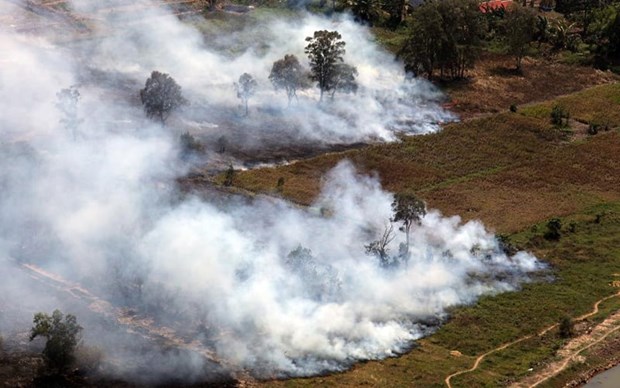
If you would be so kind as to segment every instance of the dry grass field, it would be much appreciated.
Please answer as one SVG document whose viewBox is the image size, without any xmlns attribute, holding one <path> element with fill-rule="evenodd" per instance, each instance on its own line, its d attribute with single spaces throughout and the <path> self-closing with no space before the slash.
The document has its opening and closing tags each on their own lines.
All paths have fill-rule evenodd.
<svg viewBox="0 0 620 388">
<path fill-rule="evenodd" d="M 479 218 L 499 232 L 514 232 L 551 216 L 566 215 L 600 202 L 620 199 L 620 123 L 620 83 L 594 88 L 550 102 L 530 106 L 517 113 L 506 113 L 450 125 L 438 134 L 404 138 L 399 143 L 376 145 L 361 149 L 325 155 L 278 168 L 270 168 L 237 173 L 234 185 L 254 192 L 275 193 L 278 179 L 285 178 L 281 194 L 301 204 L 310 204 L 320 189 L 322 175 L 340 160 L 346 158 L 352 161 L 361 171 L 378 174 L 384 187 L 393 192 L 412 191 L 424 198 L 430 207 L 438 208 L 448 215 L 459 214 L 465 219 Z M 571 112 L 575 128 L 555 128 L 550 122 L 549 113 L 553 104 L 561 104 Z M 579 136 L 583 130 L 581 122 L 587 123 L 593 120 L 604 121 L 610 129 L 591 136 Z"/>
<path fill-rule="evenodd" d="M 348 158 L 362 171 L 377 174 L 389 191 L 414 191 L 432 206 L 449 215 L 457 214 L 466 219 L 480 219 L 494 231 L 511 235 L 511 241 L 521 248 L 530 250 L 552 265 L 549 274 L 553 281 L 541 281 L 525 285 L 520 292 L 482 298 L 476 305 L 457 309 L 452 312 L 450 321 L 435 334 L 418 342 L 414 350 L 397 358 L 359 364 L 347 372 L 317 378 L 264 382 L 270 386 L 423 386 L 442 386 L 446 375 L 470 367 L 477 356 L 495 347 L 532 333 L 558 321 L 563 315 L 578 316 L 590 310 L 593 302 L 617 291 L 610 286 L 614 274 L 620 271 L 620 83 L 597 87 L 551 101 L 525 107 L 514 113 L 509 112 L 449 125 L 439 134 L 403 138 L 400 143 L 376 145 L 361 149 L 326 155 L 277 168 L 269 168 L 237 173 L 233 184 L 244 190 L 283 196 L 302 204 L 311 204 L 321 185 L 321 176 L 341 159 Z M 546 335 L 530 339 L 488 357 L 475 372 L 459 376 L 452 381 L 454 386 L 495 386 L 508 384 L 526 376 L 529 370 L 542 368 L 563 344 L 555 330 Z M 555 244 L 542 238 L 546 222 L 552 217 L 561 217 L 565 232 L 561 241 Z M 588 369 L 607 362 L 603 357 L 593 357 L 587 365 L 573 368 L 549 381 L 550 385 L 569 381 Z M 558 103 L 571 113 L 570 128 L 556 128 L 550 123 L 549 111 Z M 588 123 L 602 121 L 610 128 L 593 136 L 583 132 Z M 610 300 L 591 322 L 599 321 L 620 306 L 618 300 Z M 276 191 L 276 183 L 281 176 L 285 182 L 281 191 Z M 573 232 L 566 231 L 569 224 L 573 224 Z"/>
</svg>

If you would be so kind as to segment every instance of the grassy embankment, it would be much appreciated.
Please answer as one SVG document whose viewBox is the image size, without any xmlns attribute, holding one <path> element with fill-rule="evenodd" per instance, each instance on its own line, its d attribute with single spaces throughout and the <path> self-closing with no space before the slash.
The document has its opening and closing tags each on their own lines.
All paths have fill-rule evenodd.
<svg viewBox="0 0 620 388">
<path fill-rule="evenodd" d="M 320 177 L 340 160 L 346 158 L 354 162 L 362 172 L 377 172 L 384 186 L 391 191 L 411 190 L 448 215 L 457 214 L 466 219 L 480 219 L 493 230 L 511 234 L 511 240 L 521 248 L 530 250 L 550 264 L 555 281 L 527 284 L 520 292 L 484 297 L 476 305 L 455 309 L 449 322 L 435 334 L 421 341 L 416 349 L 398 358 L 361 364 L 347 372 L 324 377 L 268 383 L 273 385 L 300 386 L 321 384 L 336 386 L 378 385 L 387 386 L 441 386 L 445 377 L 452 372 L 470 367 L 475 357 L 501 344 L 538 331 L 556 322 L 564 315 L 577 316 L 589 311 L 595 301 L 616 291 L 610 284 L 620 269 L 620 83 L 594 88 L 550 102 L 524 107 L 517 113 L 502 113 L 494 116 L 447 126 L 442 132 L 432 135 L 404 138 L 400 143 L 376 145 L 358 150 L 326 155 L 279 168 L 241 172 L 235 178 L 235 186 L 257 192 L 274 193 L 278 178 L 283 177 L 282 195 L 299 203 L 310 204 L 320 188 Z M 541 338 L 535 337 L 488 357 L 477 371 L 456 377 L 452 382 L 456 386 L 492 386 L 517 379 L 553 356 L 562 343 L 555 332 Z M 557 103 L 568 109 L 573 119 L 573 129 L 554 128 L 549 121 L 550 108 Z M 543 237 L 546 221 L 552 217 L 561 217 L 564 228 L 560 242 L 548 242 Z M 602 121 L 613 129 L 593 136 L 581 135 L 585 123 Z M 620 305 L 620 301 L 613 299 L 603 304 L 602 312 L 592 319 L 599 319 Z M 461 352 L 461 356 L 450 355 L 453 350 Z M 565 380 L 573 375 L 569 373 L 559 377 Z M 571 368 L 569 372 L 576 373 L 580 368 Z"/>
</svg>

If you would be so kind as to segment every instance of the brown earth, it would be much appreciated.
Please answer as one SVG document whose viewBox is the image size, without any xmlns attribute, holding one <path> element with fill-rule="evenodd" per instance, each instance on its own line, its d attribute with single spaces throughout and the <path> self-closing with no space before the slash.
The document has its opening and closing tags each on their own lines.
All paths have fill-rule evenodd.
<svg viewBox="0 0 620 388">
<path fill-rule="evenodd" d="M 606 71 L 595 70 L 589 67 L 564 64 L 555 58 L 536 58 L 526 57 L 523 61 L 523 69 L 521 73 L 514 72 L 514 59 L 505 55 L 485 52 L 475 67 L 469 74 L 469 79 L 459 82 L 439 85 L 449 96 L 452 101 L 446 106 L 451 110 L 457 113 L 463 119 L 467 119 L 490 113 L 496 113 L 508 110 L 512 104 L 520 105 L 547 100 L 597 85 L 610 83 L 620 79 L 619 75 Z"/>
</svg>

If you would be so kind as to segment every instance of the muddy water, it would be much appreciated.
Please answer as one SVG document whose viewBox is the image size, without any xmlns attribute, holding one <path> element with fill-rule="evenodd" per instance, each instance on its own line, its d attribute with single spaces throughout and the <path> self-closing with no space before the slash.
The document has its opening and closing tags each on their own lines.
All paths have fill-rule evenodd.
<svg viewBox="0 0 620 388">
<path fill-rule="evenodd" d="M 615 388 L 620 387 L 620 365 L 612 368 L 595 376 L 584 385 L 584 388 Z"/>
</svg>

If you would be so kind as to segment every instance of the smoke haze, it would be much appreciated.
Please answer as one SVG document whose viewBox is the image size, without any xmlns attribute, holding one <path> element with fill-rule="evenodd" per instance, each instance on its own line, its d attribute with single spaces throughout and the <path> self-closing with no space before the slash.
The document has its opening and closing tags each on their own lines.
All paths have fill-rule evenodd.
<svg viewBox="0 0 620 388">
<path fill-rule="evenodd" d="M 301 209 L 280 199 L 227 197 L 208 192 L 204 197 L 180 196 L 174 182 L 189 169 L 178 159 L 178 131 L 193 122 L 195 131 L 236 131 L 222 125 L 229 122 L 246 129 L 254 147 L 262 146 L 271 130 L 293 144 L 311 141 L 334 143 L 395 139 L 395 132 L 426 133 L 438 130 L 438 122 L 453 118 L 438 106 L 441 96 L 430 84 L 416 79 L 405 83 L 401 65 L 377 47 L 368 31 L 345 18 L 329 19 L 308 15 L 296 16 L 294 21 L 272 18 L 269 24 L 248 27 L 214 42 L 204 41 L 199 31 L 161 9 L 132 2 L 136 9 L 131 19 L 107 10 L 127 5 L 127 1 L 72 1 L 75 12 L 93 15 L 104 22 L 92 37 L 65 44 L 51 43 L 61 38 L 0 31 L 0 188 L 0 269 L 6 281 L 0 282 L 1 305 L 17 303 L 22 307 L 0 319 L 0 332 L 13 333 L 29 329 L 33 312 L 59 309 L 77 314 L 88 343 L 102 347 L 112 365 L 110 373 L 148 383 L 173 378 L 189 382 L 211 377 L 225 369 L 248 370 L 256 377 L 304 376 L 347 368 L 355 361 L 391 357 L 411 347 L 412 341 L 430 332 L 446 317 L 446 308 L 474 302 L 480 295 L 512 290 L 543 265 L 526 252 L 507 257 L 481 222 L 462 223 L 458 217 L 446 217 L 431 209 L 411 234 L 411 259 L 408 265 L 386 270 L 363 247 L 378 238 L 390 220 L 393 195 L 383 190 L 377 177 L 360 176 L 349 162 L 343 161 L 325 177 L 323 190 L 311 209 Z M 327 106 L 317 106 L 317 90 L 305 91 L 292 109 L 284 111 L 286 96 L 275 94 L 266 80 L 273 62 L 290 52 L 303 59 L 304 38 L 319 29 L 337 29 L 347 43 L 346 61 L 358 67 L 361 90 L 354 96 L 339 96 Z M 158 327 L 167 327 L 214 353 L 219 366 L 188 350 L 166 351 L 127 333 L 127 327 L 89 316 L 105 299 L 118 309 L 129 309 Z M 193 105 L 176 115 L 171 129 L 146 120 L 135 96 L 154 68 L 172 74 Z M 254 111 L 248 120 L 239 118 L 232 85 L 243 72 L 251 72 L 260 83 L 260 93 L 251 101 Z M 78 134 L 68 132 L 56 103 L 58 91 L 76 84 L 80 93 Z M 53 293 L 19 270 L 27 262 L 60 278 Z M 26 17 L 19 6 L 3 3 L 0 11 L 19 20 Z M 64 282 L 83 286 L 82 296 L 69 298 L 62 291 Z M 406 237 L 398 229 L 389 248 L 394 254 Z M 222 53 L 222 47 L 236 48 L 234 53 Z"/>
</svg>

